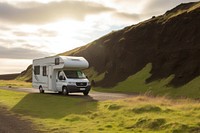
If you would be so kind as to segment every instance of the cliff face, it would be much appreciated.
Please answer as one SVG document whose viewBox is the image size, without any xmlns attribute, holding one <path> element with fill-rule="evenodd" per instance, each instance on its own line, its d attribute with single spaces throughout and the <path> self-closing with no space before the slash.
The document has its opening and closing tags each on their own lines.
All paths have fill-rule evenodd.
<svg viewBox="0 0 200 133">
<path fill-rule="evenodd" d="M 134 25 L 127 27 L 119 31 L 113 32 L 107 35 L 102 37 L 87 45 L 65 53 L 63 54 L 65 55 L 84 56 L 90 63 L 90 67 L 92 67 L 100 74 L 105 72 L 105 76 L 102 81 L 99 82 L 99 85 L 108 87 L 109 86 L 113 86 L 120 81 L 124 80 L 129 76 L 134 74 L 140 70 L 145 67 L 145 64 L 152 63 L 151 77 L 146 81 L 149 82 L 159 79 L 165 78 L 173 74 L 175 75 L 175 77 L 170 84 L 177 86 L 183 85 L 191 80 L 200 74 L 200 23 L 200 3 L 189 3 L 187 4 L 182 4 L 171 10 L 166 12 L 164 15 L 152 18 L 144 22 Z"/>
<path fill-rule="evenodd" d="M 150 82 L 154 80 L 165 78 L 173 74 L 175 75 L 174 79 L 170 83 L 171 85 L 178 86 L 184 85 L 196 77 L 200 75 L 200 6 L 200 2 L 192 3 L 182 4 L 160 16 L 152 18 L 148 20 L 135 25 L 130 26 L 123 29 L 106 35 L 82 47 L 63 53 L 61 54 L 64 55 L 83 56 L 89 61 L 90 65 L 89 71 L 90 70 L 98 74 L 91 73 L 89 76 L 93 78 L 98 75 L 104 74 L 103 78 L 97 82 L 97 85 L 105 87 L 115 86 L 118 82 L 126 80 L 127 77 L 136 73 L 146 66 L 146 64 L 150 63 L 152 64 L 151 77 L 146 80 L 146 82 Z"/>
</svg>

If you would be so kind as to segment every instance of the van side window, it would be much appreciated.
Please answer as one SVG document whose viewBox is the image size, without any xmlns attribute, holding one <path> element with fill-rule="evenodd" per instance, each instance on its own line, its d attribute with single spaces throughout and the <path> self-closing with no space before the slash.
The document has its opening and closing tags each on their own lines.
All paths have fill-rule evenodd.
<svg viewBox="0 0 200 133">
<path fill-rule="evenodd" d="M 43 76 L 47 76 L 46 66 L 43 66 Z"/>
<path fill-rule="evenodd" d="M 40 75 L 40 66 L 34 66 L 34 74 L 36 75 Z"/>
<path fill-rule="evenodd" d="M 60 63 L 60 62 L 59 58 L 55 58 L 55 65 L 59 65 Z"/>
</svg>

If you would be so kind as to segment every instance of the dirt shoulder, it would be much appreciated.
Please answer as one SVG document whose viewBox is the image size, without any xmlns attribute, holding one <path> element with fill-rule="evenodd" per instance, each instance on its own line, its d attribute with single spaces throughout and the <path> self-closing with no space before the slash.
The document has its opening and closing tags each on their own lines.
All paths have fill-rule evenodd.
<svg viewBox="0 0 200 133">
<path fill-rule="evenodd" d="M 28 121 L 22 120 L 17 116 L 8 112 L 5 108 L 0 106 L 0 133 L 37 133 L 40 131 L 35 131 L 33 125 L 32 127 L 32 123 Z"/>
</svg>

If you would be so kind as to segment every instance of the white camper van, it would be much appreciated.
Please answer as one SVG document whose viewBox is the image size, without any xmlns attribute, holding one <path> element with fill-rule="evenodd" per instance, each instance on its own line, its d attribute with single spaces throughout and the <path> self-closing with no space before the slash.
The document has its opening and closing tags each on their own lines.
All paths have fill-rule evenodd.
<svg viewBox="0 0 200 133">
<path fill-rule="evenodd" d="M 44 91 L 52 91 L 62 93 L 65 95 L 68 95 L 68 93 L 81 92 L 85 95 L 89 95 L 88 94 L 90 90 L 91 86 L 89 81 L 81 70 L 85 69 L 89 67 L 89 63 L 88 62 L 85 58 L 81 57 L 65 56 L 56 56 L 54 57 L 50 57 L 38 59 L 33 60 L 33 64 L 32 83 L 33 87 L 39 89 L 40 93 L 44 93 Z"/>
</svg>

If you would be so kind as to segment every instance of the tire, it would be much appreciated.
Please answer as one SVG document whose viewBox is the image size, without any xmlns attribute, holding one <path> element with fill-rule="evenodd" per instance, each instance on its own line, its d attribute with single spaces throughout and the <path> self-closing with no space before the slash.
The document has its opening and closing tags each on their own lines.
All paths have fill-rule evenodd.
<svg viewBox="0 0 200 133">
<path fill-rule="evenodd" d="M 69 92 L 68 91 L 67 87 L 63 87 L 62 94 L 64 95 L 68 95 Z"/>
<path fill-rule="evenodd" d="M 89 91 L 84 91 L 83 93 L 86 97 L 88 95 Z"/>
<path fill-rule="evenodd" d="M 44 93 L 44 91 L 41 85 L 39 88 L 39 92 L 42 93 Z"/>
</svg>

